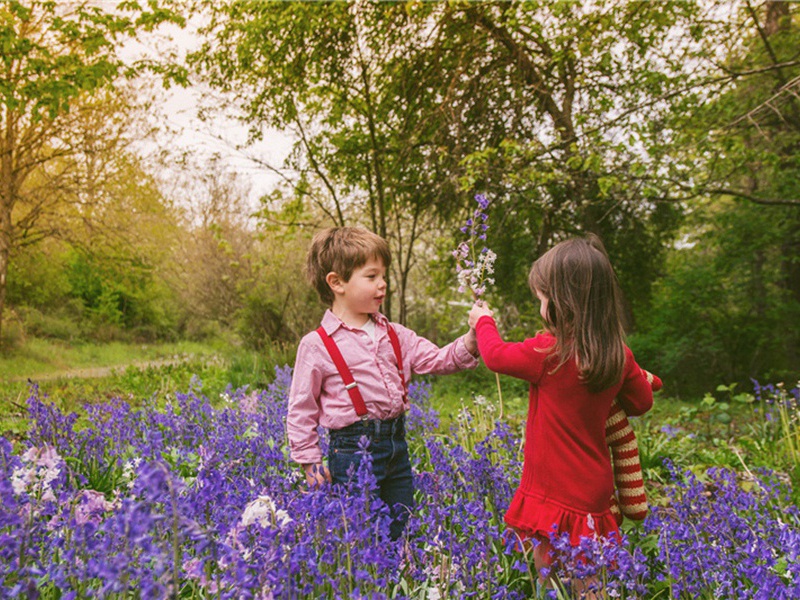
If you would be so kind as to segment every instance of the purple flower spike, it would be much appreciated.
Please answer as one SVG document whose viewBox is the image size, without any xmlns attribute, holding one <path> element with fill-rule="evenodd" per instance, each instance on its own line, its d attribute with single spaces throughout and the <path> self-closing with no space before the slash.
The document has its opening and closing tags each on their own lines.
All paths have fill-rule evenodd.
<svg viewBox="0 0 800 600">
<path fill-rule="evenodd" d="M 486 196 L 482 194 L 475 195 L 475 199 L 481 209 L 484 210 L 489 206 L 490 202 L 486 197 Z"/>
<path fill-rule="evenodd" d="M 487 223 L 488 217 L 485 211 L 490 203 L 484 194 L 479 194 L 474 196 L 479 208 L 475 210 L 472 217 L 467 219 L 465 226 L 461 227 L 460 231 L 468 236 L 468 240 L 460 242 L 457 250 L 452 253 L 456 260 L 456 270 L 459 293 L 469 289 L 472 293 L 473 298 L 478 298 L 486 292 L 487 285 L 494 284 L 493 274 L 496 255 L 485 246 L 478 252 L 476 241 L 486 241 L 486 232 L 489 227 Z"/>
</svg>

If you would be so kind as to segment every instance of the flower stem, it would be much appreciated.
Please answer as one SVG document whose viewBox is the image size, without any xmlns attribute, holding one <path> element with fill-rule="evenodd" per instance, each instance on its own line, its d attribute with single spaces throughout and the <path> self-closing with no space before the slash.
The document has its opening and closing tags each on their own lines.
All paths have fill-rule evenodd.
<svg viewBox="0 0 800 600">
<path fill-rule="evenodd" d="M 496 371 L 495 373 L 496 381 L 499 403 L 499 419 L 502 420 L 504 414 L 503 405 L 503 401 L 501 387 L 499 375 Z"/>
</svg>

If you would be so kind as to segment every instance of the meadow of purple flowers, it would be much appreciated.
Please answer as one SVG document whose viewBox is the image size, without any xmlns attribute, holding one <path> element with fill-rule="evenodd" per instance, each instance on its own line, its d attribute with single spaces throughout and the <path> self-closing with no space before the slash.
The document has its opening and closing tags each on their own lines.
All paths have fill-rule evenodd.
<svg viewBox="0 0 800 600">
<path fill-rule="evenodd" d="M 29 400 L 31 430 L 25 442 L 0 439 L 0 598 L 90 598 L 501 598 L 554 597 L 563 591 L 539 589 L 526 556 L 501 521 L 521 470 L 519 430 L 467 412 L 449 434 L 440 433 L 426 383 L 412 385 L 413 408 L 408 425 L 419 503 L 403 538 L 390 542 L 386 507 L 368 493 L 375 486 L 366 460 L 348 488 L 304 489 L 298 468 L 287 460 L 284 425 L 290 368 L 281 368 L 269 389 L 229 391 L 222 407 L 214 408 L 198 384 L 159 410 L 154 400 L 135 410 L 122 400 L 86 407 L 86 418 L 60 412 L 34 389 Z M 556 540 L 564 555 L 561 575 L 596 575 L 610 597 L 800 598 L 800 517 L 782 485 L 766 471 L 743 480 L 730 471 L 712 470 L 700 477 L 674 470 L 667 505 L 656 509 L 641 527 L 631 529 L 621 545 L 588 538 L 578 550 Z"/>
</svg>

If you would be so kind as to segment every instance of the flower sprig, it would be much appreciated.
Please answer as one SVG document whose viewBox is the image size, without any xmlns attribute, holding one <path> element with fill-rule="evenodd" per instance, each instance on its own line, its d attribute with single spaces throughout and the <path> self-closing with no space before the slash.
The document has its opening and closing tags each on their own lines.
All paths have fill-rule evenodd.
<svg viewBox="0 0 800 600">
<path fill-rule="evenodd" d="M 496 254 L 486 246 L 487 232 L 489 228 L 487 210 L 491 201 L 482 194 L 476 194 L 475 199 L 478 206 L 460 229 L 462 233 L 467 235 L 467 239 L 460 242 L 452 254 L 456 260 L 456 269 L 459 293 L 463 293 L 470 289 L 474 301 L 479 301 L 486 291 L 487 286 L 495 284 L 494 273 L 494 265 L 496 258 Z M 499 375 L 495 373 L 497 387 L 499 407 L 499 418 L 503 419 L 503 401 Z"/>
<path fill-rule="evenodd" d="M 478 205 L 472 215 L 459 230 L 468 236 L 466 240 L 460 242 L 452 254 L 456 260 L 456 269 L 459 292 L 463 293 L 468 290 L 472 291 L 473 299 L 477 299 L 485 293 L 488 285 L 492 285 L 496 282 L 493 277 L 496 254 L 485 245 L 486 237 L 486 232 L 489 228 L 486 210 L 491 202 L 482 194 L 478 194 L 474 197 Z"/>
</svg>

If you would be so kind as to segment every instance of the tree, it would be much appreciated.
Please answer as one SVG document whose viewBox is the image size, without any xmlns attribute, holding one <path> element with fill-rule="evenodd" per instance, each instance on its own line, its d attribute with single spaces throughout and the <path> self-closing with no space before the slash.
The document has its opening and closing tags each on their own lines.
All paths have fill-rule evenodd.
<svg viewBox="0 0 800 600">
<path fill-rule="evenodd" d="M 425 25 L 432 11 L 440 11 L 440 6 L 363 2 L 347 3 L 204 3 L 212 17 L 205 33 L 209 40 L 191 60 L 212 85 L 234 95 L 255 138 L 267 127 L 291 128 L 298 140 L 289 173 L 270 165 L 285 175 L 289 187 L 286 200 L 297 199 L 314 205 L 334 224 L 364 224 L 389 240 L 393 253 L 393 287 L 397 288 L 398 319 L 406 318 L 406 287 L 421 235 L 439 228 L 435 215 L 451 212 L 454 202 L 464 204 L 465 196 L 455 176 L 457 155 L 438 143 L 447 124 L 443 93 L 454 76 L 459 55 L 435 52 L 441 33 Z M 390 290 L 384 310 L 391 315 L 395 303 Z"/>
<path fill-rule="evenodd" d="M 745 1 L 729 17 L 728 27 L 736 33 L 735 42 L 724 45 L 725 53 L 719 58 L 718 91 L 681 118 L 675 130 L 680 132 L 673 150 L 675 196 L 692 205 L 680 248 L 671 253 L 670 266 L 658 288 L 650 321 L 642 333 L 646 357 L 685 393 L 698 395 L 717 383 L 739 382 L 749 386 L 749 378 L 796 380 L 800 338 L 793 324 L 800 320 L 800 165 L 797 158 L 800 147 L 800 75 L 798 13 L 786 2 L 767 2 L 757 7 Z"/>
<path fill-rule="evenodd" d="M 106 11 L 92 2 L 73 2 L 59 3 L 40 0 L 9 0 L 0 5 L 0 40 L 2 67 L 0 71 L 0 232 L 0 324 L 5 305 L 8 269 L 14 247 L 40 239 L 49 232 L 35 227 L 59 192 L 59 165 L 67 158 L 90 149 L 80 148 L 71 135 L 77 112 L 92 105 L 90 100 L 102 90 L 113 88 L 127 71 L 117 53 L 115 42 L 138 31 L 150 29 L 175 16 L 152 3 L 147 11 L 134 2 L 121 2 L 116 10 Z"/>
<path fill-rule="evenodd" d="M 299 140 L 293 166 L 300 174 L 291 180 L 293 192 L 318 202 L 338 225 L 363 214 L 365 223 L 390 240 L 398 260 L 394 279 L 400 292 L 400 317 L 405 317 L 405 289 L 421 236 L 435 237 L 468 207 L 476 190 L 489 192 L 509 239 L 516 241 L 501 254 L 500 269 L 516 271 L 520 257 L 527 263 L 563 235 L 588 231 L 600 234 L 618 264 L 628 296 L 635 302 L 645 301 L 666 235 L 674 229 L 679 212 L 673 204 L 655 204 L 660 192 L 647 173 L 660 169 L 658 153 L 647 154 L 647 122 L 660 119 L 673 106 L 667 101 L 691 82 L 686 64 L 695 58 L 695 46 L 663 40 L 691 40 L 691 29 L 699 10 L 692 2 L 657 5 L 642 2 L 530 3 L 248 3 L 206 4 L 213 15 L 206 33 L 211 40 L 193 58 L 211 84 L 234 94 L 255 137 L 267 126 L 293 127 Z"/>
<path fill-rule="evenodd" d="M 248 190 L 236 174 L 226 170 L 216 158 L 204 164 L 197 164 L 190 158 L 183 163 L 185 174 L 175 183 L 184 208 L 184 230 L 178 255 L 180 289 L 179 295 L 190 319 L 202 323 L 217 323 L 229 328 L 235 325 L 237 312 L 243 307 L 242 285 L 253 277 L 255 258 L 256 237 L 247 202 Z"/>
</svg>

